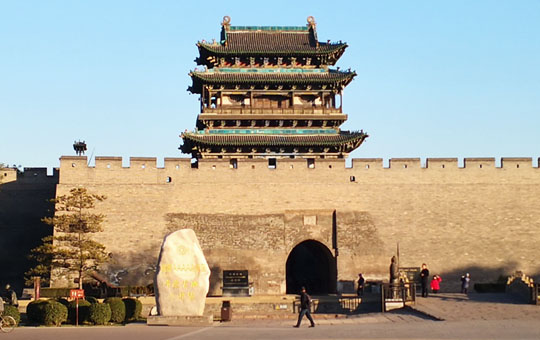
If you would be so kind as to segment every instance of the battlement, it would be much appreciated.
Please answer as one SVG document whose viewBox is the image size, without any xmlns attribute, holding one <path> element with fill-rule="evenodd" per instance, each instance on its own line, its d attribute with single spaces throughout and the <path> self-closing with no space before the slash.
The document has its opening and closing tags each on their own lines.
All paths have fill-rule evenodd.
<svg viewBox="0 0 540 340">
<path fill-rule="evenodd" d="M 0 183 L 5 184 L 11 182 L 16 182 L 20 184 L 37 184 L 41 183 L 43 184 L 58 183 L 59 175 L 59 169 L 54 167 L 52 175 L 48 175 L 48 168 L 39 168 L 27 167 L 29 168 L 24 168 L 24 172 L 20 172 L 16 169 L 12 168 L 4 168 L 0 169 L 0 174 L 1 178 Z"/>
<path fill-rule="evenodd" d="M 463 166 L 459 166 L 459 158 L 427 158 L 424 165 L 420 158 L 390 158 L 388 167 L 384 167 L 384 162 L 382 158 L 353 158 L 351 167 L 347 167 L 345 159 L 318 158 L 306 159 L 302 158 L 290 159 L 255 158 L 221 159 L 199 159 L 197 166 L 193 166 L 190 158 L 164 158 L 164 167 L 157 167 L 157 157 L 129 157 L 129 166 L 123 166 L 123 157 L 95 156 L 95 166 L 87 166 L 88 161 L 86 156 L 61 156 L 60 161 L 60 168 L 64 170 L 68 168 L 108 169 L 113 170 L 123 169 L 128 170 L 171 170 L 188 169 L 192 170 L 219 169 L 256 169 L 267 168 L 271 170 L 288 169 L 331 169 L 372 170 L 406 170 L 479 169 L 538 169 L 538 166 L 533 166 L 533 159 L 529 157 L 513 158 L 501 158 L 500 166 L 496 166 L 496 158 L 463 158 Z M 25 172 L 29 171 L 41 174 L 46 173 L 46 169 L 38 168 L 25 168 Z"/>
</svg>

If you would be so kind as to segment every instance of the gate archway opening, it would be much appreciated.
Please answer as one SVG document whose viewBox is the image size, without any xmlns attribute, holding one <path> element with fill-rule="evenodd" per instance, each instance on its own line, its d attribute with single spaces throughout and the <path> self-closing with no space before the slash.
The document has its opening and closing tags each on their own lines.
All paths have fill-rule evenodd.
<svg viewBox="0 0 540 340">
<path fill-rule="evenodd" d="M 337 276 L 336 261 L 330 250 L 323 244 L 317 241 L 312 240 L 308 240 L 300 243 L 291 251 L 287 259 L 286 266 L 286 290 L 287 294 L 298 294 L 302 286 L 306 287 L 309 294 L 317 295 L 320 294 L 329 294 L 336 293 Z"/>
</svg>

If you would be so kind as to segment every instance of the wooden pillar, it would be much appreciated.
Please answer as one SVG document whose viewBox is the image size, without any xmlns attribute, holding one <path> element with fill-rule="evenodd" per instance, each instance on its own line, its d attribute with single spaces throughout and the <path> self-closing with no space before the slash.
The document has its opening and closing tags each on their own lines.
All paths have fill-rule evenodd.
<svg viewBox="0 0 540 340">
<path fill-rule="evenodd" d="M 202 94 L 200 100 L 200 104 L 201 108 L 200 106 L 201 111 L 200 111 L 201 113 L 204 112 L 205 104 L 205 98 L 206 86 L 203 86 L 202 90 Z"/>
<path fill-rule="evenodd" d="M 250 113 L 253 114 L 253 92 L 254 91 L 250 90 Z"/>
</svg>

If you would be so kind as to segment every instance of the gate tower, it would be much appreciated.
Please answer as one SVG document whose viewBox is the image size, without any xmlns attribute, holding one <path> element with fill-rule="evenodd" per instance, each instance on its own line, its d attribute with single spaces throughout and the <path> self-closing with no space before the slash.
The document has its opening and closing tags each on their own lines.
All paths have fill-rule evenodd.
<svg viewBox="0 0 540 340">
<path fill-rule="evenodd" d="M 183 153 L 191 154 L 194 159 L 211 158 L 309 158 L 343 158 L 359 146 L 368 136 L 362 131 L 343 131 L 338 127 L 348 119 L 342 108 L 342 92 L 357 74 L 353 70 L 343 71 L 331 68 L 343 54 L 348 44 L 341 42 L 318 42 L 315 21 L 310 15 L 307 26 L 230 26 L 230 17 L 224 16 L 220 41 L 198 42 L 199 56 L 195 61 L 204 68 L 189 72 L 193 83 L 187 90 L 200 96 L 200 110 L 194 131 L 181 133 L 183 143 L 180 148 Z"/>
</svg>

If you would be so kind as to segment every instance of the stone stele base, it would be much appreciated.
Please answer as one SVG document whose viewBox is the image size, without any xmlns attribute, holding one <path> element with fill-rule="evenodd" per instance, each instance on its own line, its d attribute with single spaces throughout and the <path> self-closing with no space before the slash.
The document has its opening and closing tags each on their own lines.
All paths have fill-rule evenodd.
<svg viewBox="0 0 540 340">
<path fill-rule="evenodd" d="M 161 315 L 147 317 L 147 325 L 152 326 L 211 326 L 213 322 L 213 315 L 209 315 L 195 316 L 159 316 Z"/>
</svg>

